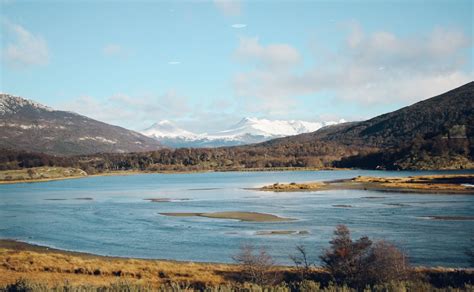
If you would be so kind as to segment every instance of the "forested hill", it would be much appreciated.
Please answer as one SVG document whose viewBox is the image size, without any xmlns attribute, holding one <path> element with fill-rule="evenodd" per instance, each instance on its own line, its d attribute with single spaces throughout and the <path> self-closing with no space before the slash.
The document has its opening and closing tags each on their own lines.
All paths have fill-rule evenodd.
<svg viewBox="0 0 474 292">
<path fill-rule="evenodd" d="M 347 145 L 364 145 L 383 148 L 405 146 L 420 137 L 429 139 L 440 135 L 453 138 L 472 138 L 474 130 L 474 81 L 442 94 L 389 113 L 361 122 L 347 123 L 331 127 L 324 128 L 315 132 L 270 141 L 265 145 L 269 146 L 284 144 L 288 141 L 332 141 Z"/>
<path fill-rule="evenodd" d="M 242 146 L 207 149 L 163 149 L 151 152 L 120 154 L 99 154 L 76 156 L 65 159 L 41 154 L 23 153 L 12 151 L 0 151 L 0 168 L 12 168 L 51 165 L 80 167 L 89 173 L 102 171 L 135 169 L 155 171 L 166 170 L 178 171 L 185 170 L 238 170 L 254 168 L 301 167 L 354 167 L 374 169 L 447 169 L 474 168 L 474 81 L 465 85 L 440 95 L 390 113 L 378 116 L 367 121 L 347 123 L 323 128 L 315 132 L 273 140 L 258 144 Z"/>
</svg>

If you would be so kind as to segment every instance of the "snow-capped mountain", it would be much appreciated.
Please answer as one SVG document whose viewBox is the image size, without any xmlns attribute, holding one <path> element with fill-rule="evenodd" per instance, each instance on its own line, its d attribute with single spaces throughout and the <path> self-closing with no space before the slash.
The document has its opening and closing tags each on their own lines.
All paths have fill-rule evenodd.
<svg viewBox="0 0 474 292">
<path fill-rule="evenodd" d="M 204 133 L 198 134 L 181 128 L 167 120 L 161 121 L 142 131 L 142 134 L 157 139 L 164 145 L 171 147 L 215 147 L 240 145 L 263 142 L 271 139 L 316 131 L 320 128 L 327 126 L 345 122 L 344 120 L 325 122 L 311 122 L 295 120 L 286 121 L 284 120 L 271 120 L 246 117 L 236 124 L 226 130 L 208 134 Z"/>
<path fill-rule="evenodd" d="M 197 135 L 191 132 L 178 127 L 178 126 L 167 120 L 164 120 L 159 122 L 155 123 L 148 128 L 142 131 L 142 134 L 154 138 L 158 139 L 163 138 L 183 138 L 196 139 Z"/>
</svg>

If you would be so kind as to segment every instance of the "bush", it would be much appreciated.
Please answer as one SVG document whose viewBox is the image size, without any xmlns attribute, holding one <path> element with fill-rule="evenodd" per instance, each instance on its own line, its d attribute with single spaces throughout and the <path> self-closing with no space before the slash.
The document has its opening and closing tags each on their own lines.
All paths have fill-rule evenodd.
<svg viewBox="0 0 474 292">
<path fill-rule="evenodd" d="M 404 280 L 407 277 L 409 268 L 405 254 L 398 249 L 391 243 L 384 241 L 378 241 L 374 243 L 367 237 L 362 237 L 356 241 L 352 241 L 349 229 L 344 225 L 338 225 L 334 233 L 334 237 L 330 242 L 330 249 L 326 250 L 320 258 L 323 262 L 324 267 L 329 271 L 334 280 L 338 283 L 344 283 L 357 288 L 363 288 L 368 285 L 372 286 L 378 284 Z"/>
</svg>

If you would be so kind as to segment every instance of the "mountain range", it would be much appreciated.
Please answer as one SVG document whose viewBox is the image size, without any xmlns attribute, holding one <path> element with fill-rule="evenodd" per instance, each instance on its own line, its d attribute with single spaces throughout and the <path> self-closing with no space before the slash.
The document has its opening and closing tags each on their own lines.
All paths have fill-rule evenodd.
<svg viewBox="0 0 474 292">
<path fill-rule="evenodd" d="M 4 94 L 0 94 L 0 148 L 23 150 L 58 155 L 89 154 L 103 152 L 127 152 L 150 151 L 158 149 L 162 147 L 159 142 L 142 134 L 116 126 L 111 125 L 71 112 L 55 110 L 30 100 L 21 97 Z"/>
<path fill-rule="evenodd" d="M 325 122 L 311 122 L 296 120 L 271 120 L 246 117 L 226 130 L 212 133 L 194 133 L 179 127 L 171 121 L 165 120 L 156 123 L 140 133 L 158 140 L 161 144 L 171 147 L 191 147 L 195 148 L 202 147 L 217 147 L 242 145 L 258 143 L 281 137 L 291 136 L 315 131 L 323 127 L 345 122 L 344 120 Z"/>
<path fill-rule="evenodd" d="M 315 131 L 271 140 L 255 144 L 214 148 L 195 148 L 157 149 L 161 146 L 156 140 L 138 133 L 102 123 L 73 113 L 57 111 L 17 97 L 2 95 L 0 105 L 0 148 L 34 151 L 46 153 L 115 152 L 98 154 L 70 156 L 66 159 L 34 153 L 27 155 L 13 151 L 0 151 L 0 167 L 6 169 L 23 167 L 27 165 L 41 166 L 45 164 L 76 167 L 91 172 L 132 169 L 153 171 L 226 170 L 259 169 L 293 167 L 309 167 L 313 168 L 342 167 L 377 169 L 449 169 L 474 168 L 474 81 L 452 90 L 389 113 L 383 114 L 366 121 L 343 123 L 323 127 Z M 282 129 L 298 132 L 295 122 L 278 122 L 278 127 L 273 127 L 275 121 L 264 121 L 246 118 L 229 130 L 207 136 L 233 138 L 249 132 L 249 127 L 260 136 L 270 137 Z M 171 122 L 161 122 L 146 133 L 152 136 L 194 137 L 192 132 L 176 128 Z M 94 143 L 94 147 L 84 147 L 85 142 Z M 115 153 L 129 151 L 149 151 L 137 153 Z M 124 137 L 120 142 L 117 137 Z M 116 147 L 120 143 L 123 147 Z"/>
</svg>

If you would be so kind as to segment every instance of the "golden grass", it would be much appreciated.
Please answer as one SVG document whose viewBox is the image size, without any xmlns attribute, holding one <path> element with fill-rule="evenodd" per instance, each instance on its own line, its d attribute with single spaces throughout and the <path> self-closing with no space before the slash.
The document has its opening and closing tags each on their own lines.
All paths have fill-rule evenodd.
<svg viewBox="0 0 474 292">
<path fill-rule="evenodd" d="M 260 190 L 265 191 L 282 192 L 301 191 L 309 191 L 322 190 L 327 189 L 328 185 L 327 183 L 321 182 L 313 182 L 309 183 L 294 183 L 284 184 L 276 183 L 272 185 L 268 185 L 261 188 L 260 189 Z"/>
<path fill-rule="evenodd" d="M 271 214 L 252 212 L 229 211 L 225 212 L 203 213 L 176 212 L 170 213 L 158 213 L 165 216 L 186 217 L 196 217 L 194 216 L 202 217 L 220 219 L 228 219 L 244 221 L 253 222 L 274 222 L 291 221 L 295 219 L 281 217 Z"/>
<path fill-rule="evenodd" d="M 182 263 L 167 261 L 131 259 L 110 258 L 90 255 L 71 255 L 64 252 L 43 252 L 18 250 L 3 248 L 0 251 L 0 284 L 4 285 L 12 283 L 21 278 L 53 286 L 64 284 L 66 281 L 73 286 L 87 283 L 93 285 L 108 285 L 116 283 L 118 279 L 125 280 L 132 284 L 149 285 L 157 287 L 170 281 L 182 282 L 204 283 L 210 285 L 216 285 L 229 282 L 223 277 L 228 273 L 235 273 L 239 268 L 234 265 L 182 262 Z"/>
<path fill-rule="evenodd" d="M 359 176 L 351 179 L 335 181 L 306 183 L 299 183 L 281 184 L 277 183 L 259 188 L 259 190 L 266 191 L 282 192 L 301 191 L 313 191 L 335 189 L 360 189 L 386 191 L 419 192 L 432 193 L 451 193 L 474 194 L 474 188 L 466 184 L 474 184 L 474 174 L 457 174 L 455 175 L 430 175 L 420 176 L 398 177 L 375 177 Z"/>
<path fill-rule="evenodd" d="M 457 174 L 455 175 L 430 175 L 420 176 L 398 177 L 387 177 L 383 178 L 373 177 L 357 177 L 352 179 L 353 182 L 362 183 L 366 186 L 382 187 L 390 189 L 412 190 L 423 191 L 431 191 L 440 192 L 444 191 L 453 192 L 470 193 L 474 194 L 474 188 L 466 186 L 465 184 L 474 182 L 474 175 L 470 174 Z"/>
</svg>

